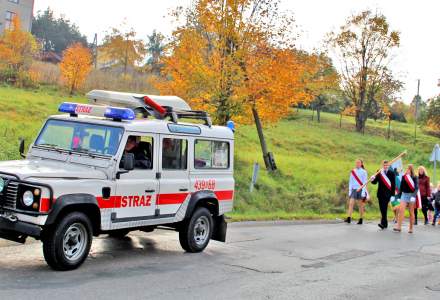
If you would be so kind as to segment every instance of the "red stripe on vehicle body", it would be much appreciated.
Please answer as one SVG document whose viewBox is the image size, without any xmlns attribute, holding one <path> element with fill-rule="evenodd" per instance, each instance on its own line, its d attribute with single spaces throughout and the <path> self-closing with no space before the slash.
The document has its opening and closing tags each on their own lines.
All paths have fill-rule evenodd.
<svg viewBox="0 0 440 300">
<path fill-rule="evenodd" d="M 110 208 L 120 208 L 121 206 L 121 202 L 122 196 L 111 196 L 110 198 L 106 199 L 105 199 L 102 197 L 96 197 L 96 199 L 98 203 L 99 208 L 103 209 Z"/>
<path fill-rule="evenodd" d="M 232 201 L 233 199 L 234 191 L 232 190 L 226 190 L 224 191 L 216 191 L 214 192 L 216 196 L 219 201 Z"/>
<path fill-rule="evenodd" d="M 164 205 L 181 204 L 184 202 L 187 197 L 189 193 L 175 193 L 173 194 L 158 194 L 157 199 L 157 201 L 156 199 L 158 205 Z"/>
<path fill-rule="evenodd" d="M 157 194 L 156 201 L 157 205 L 169 205 L 182 204 L 186 200 L 189 193 L 170 193 L 166 194 Z M 99 208 L 102 209 L 121 208 L 121 204 L 122 196 L 112 196 L 106 200 L 101 196 L 97 196 L 96 199 L 98 203 Z M 233 201 L 234 190 L 225 190 L 223 191 L 214 191 L 218 201 Z M 47 212 L 51 209 L 51 204 L 49 198 L 42 198 L 40 202 L 40 212 Z"/>
</svg>

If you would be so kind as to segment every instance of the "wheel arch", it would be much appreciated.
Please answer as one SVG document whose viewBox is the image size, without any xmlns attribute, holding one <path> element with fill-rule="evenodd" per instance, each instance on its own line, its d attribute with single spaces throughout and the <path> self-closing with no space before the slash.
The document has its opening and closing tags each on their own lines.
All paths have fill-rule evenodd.
<svg viewBox="0 0 440 300">
<path fill-rule="evenodd" d="M 214 192 L 212 191 L 206 190 L 202 190 L 204 191 L 199 191 L 192 194 L 186 211 L 185 218 L 186 219 L 190 218 L 193 213 L 197 207 L 206 207 L 211 213 L 214 217 L 218 216 L 219 212 L 219 202 Z"/>
<path fill-rule="evenodd" d="M 100 211 L 96 197 L 90 194 L 66 194 L 57 198 L 53 206 L 50 211 L 45 225 L 50 226 L 54 224 L 61 218 L 69 213 L 74 212 L 81 212 L 85 214 L 89 219 L 92 225 L 93 229 L 93 235 L 98 235 L 101 229 L 101 218 Z"/>
</svg>

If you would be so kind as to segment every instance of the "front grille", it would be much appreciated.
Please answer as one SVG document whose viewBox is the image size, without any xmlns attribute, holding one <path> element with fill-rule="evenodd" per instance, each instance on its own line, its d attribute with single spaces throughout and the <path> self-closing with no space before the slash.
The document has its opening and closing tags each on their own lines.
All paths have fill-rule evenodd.
<svg viewBox="0 0 440 300">
<path fill-rule="evenodd" d="M 18 193 L 18 182 L 10 181 L 7 186 L 4 195 L 5 196 L 3 204 L 4 207 L 14 209 L 16 208 L 16 204 Z"/>
<path fill-rule="evenodd" d="M 0 194 L 0 205 L 6 208 L 12 209 L 16 209 L 16 203 L 18 196 L 18 192 L 19 182 L 14 180 L 15 178 L 8 176 L 3 176 L 2 174 L 1 178 L 6 182 L 6 185 L 4 189 Z"/>
</svg>

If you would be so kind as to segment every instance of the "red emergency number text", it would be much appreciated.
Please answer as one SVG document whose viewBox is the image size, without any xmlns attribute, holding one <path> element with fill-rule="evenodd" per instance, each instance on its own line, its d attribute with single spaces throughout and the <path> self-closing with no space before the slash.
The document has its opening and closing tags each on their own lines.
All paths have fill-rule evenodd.
<svg viewBox="0 0 440 300">
<path fill-rule="evenodd" d="M 195 190 L 199 191 L 202 190 L 215 190 L 216 184 L 216 183 L 215 179 L 210 179 L 206 180 L 202 179 L 203 180 L 196 180 L 194 186 Z"/>
</svg>

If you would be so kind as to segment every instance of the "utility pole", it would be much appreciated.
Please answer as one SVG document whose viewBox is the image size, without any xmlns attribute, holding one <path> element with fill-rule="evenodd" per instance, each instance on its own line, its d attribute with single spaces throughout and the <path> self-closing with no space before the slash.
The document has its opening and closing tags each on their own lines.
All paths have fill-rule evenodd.
<svg viewBox="0 0 440 300">
<path fill-rule="evenodd" d="M 420 79 L 418 79 L 417 90 L 417 95 L 415 101 L 416 99 L 415 108 L 415 114 L 414 131 L 414 144 L 416 144 L 417 140 L 417 124 L 418 114 L 418 110 L 420 95 Z"/>
<path fill-rule="evenodd" d="M 274 158 L 273 153 L 268 151 L 266 141 L 263 132 L 261 121 L 259 117 L 257 109 L 253 106 L 252 111 L 254 118 L 256 127 L 260 142 L 261 147 L 263 154 L 263 158 L 265 165 L 266 169 L 269 171 L 275 171 L 277 168 Z"/>
</svg>

